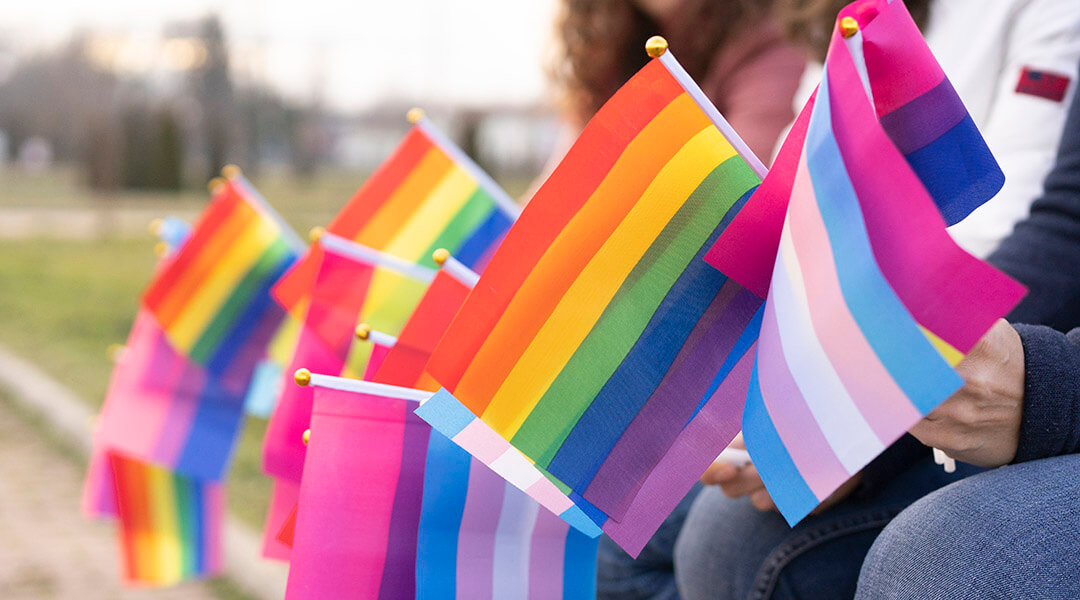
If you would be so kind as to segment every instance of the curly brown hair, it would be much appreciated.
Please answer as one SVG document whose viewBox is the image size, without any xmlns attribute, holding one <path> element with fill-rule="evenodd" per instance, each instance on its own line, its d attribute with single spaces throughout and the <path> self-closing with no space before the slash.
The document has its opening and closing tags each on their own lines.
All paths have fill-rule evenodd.
<svg viewBox="0 0 1080 600">
<path fill-rule="evenodd" d="M 563 0 L 556 28 L 561 50 L 548 72 L 561 89 L 564 106 L 571 117 L 583 124 L 626 81 L 648 61 L 643 45 L 649 37 L 661 33 L 660 24 L 630 0 Z M 763 18 L 768 14 L 773 0 L 685 0 L 676 17 L 663 33 L 677 51 L 680 62 L 695 80 L 701 80 L 718 50 L 743 26 Z"/>
<path fill-rule="evenodd" d="M 812 56 L 823 62 L 829 44 L 836 17 L 840 10 L 852 0 L 775 0 L 774 13 L 788 39 L 809 49 Z M 903 0 L 919 28 L 923 29 L 927 21 L 931 0 Z"/>
</svg>

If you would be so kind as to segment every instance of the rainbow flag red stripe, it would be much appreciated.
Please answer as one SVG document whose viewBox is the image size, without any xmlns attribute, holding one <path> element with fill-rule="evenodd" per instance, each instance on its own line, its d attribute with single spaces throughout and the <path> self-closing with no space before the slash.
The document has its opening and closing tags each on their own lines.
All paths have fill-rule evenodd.
<svg viewBox="0 0 1080 600">
<path fill-rule="evenodd" d="M 597 113 L 563 161 L 531 201 L 498 250 L 432 357 L 428 371 L 469 409 L 533 461 L 605 514 L 620 519 L 644 480 L 710 393 L 713 376 L 748 350 L 742 332 L 753 329 L 761 299 L 708 267 L 701 258 L 756 186 L 764 169 L 749 153 L 737 150 L 742 144 L 668 52 L 642 69 Z"/>
</svg>

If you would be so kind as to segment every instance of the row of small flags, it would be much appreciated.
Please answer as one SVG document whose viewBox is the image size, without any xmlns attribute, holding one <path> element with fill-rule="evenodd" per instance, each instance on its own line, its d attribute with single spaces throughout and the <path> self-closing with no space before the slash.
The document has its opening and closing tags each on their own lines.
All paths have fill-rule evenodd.
<svg viewBox="0 0 1080 600">
<path fill-rule="evenodd" d="M 901 2 L 858 0 L 840 13 L 819 88 L 796 122 L 770 172 L 756 159 L 658 38 L 649 41 L 650 61 L 602 107 L 524 211 L 420 113 L 409 113 L 414 129 L 307 249 L 236 169 L 215 186 L 211 204 L 191 230 L 167 219 L 158 228 L 166 250 L 146 292 L 99 419 L 84 501 L 88 513 L 118 518 L 128 579 L 161 585 L 220 570 L 223 482 L 246 404 L 271 415 L 263 447 L 263 470 L 275 481 L 264 533 L 264 556 L 291 561 L 287 598 L 590 597 L 594 591 L 596 539 L 602 532 L 635 556 L 712 460 L 742 431 L 751 458 L 783 516 L 794 524 L 962 384 L 952 367 L 1025 292 L 1020 285 L 959 249 L 944 230 L 995 194 L 1004 177 Z"/>
</svg>

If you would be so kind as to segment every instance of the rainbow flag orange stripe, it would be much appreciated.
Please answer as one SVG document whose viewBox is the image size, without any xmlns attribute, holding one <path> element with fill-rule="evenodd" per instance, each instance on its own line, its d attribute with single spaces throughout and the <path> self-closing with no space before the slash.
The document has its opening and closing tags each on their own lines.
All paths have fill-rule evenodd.
<svg viewBox="0 0 1080 600">
<path fill-rule="evenodd" d="M 172 344 L 183 354 L 214 372 L 222 372 L 254 342 L 265 345 L 266 331 L 275 329 L 283 316 L 269 295 L 270 288 L 297 256 L 298 250 L 275 215 L 268 214 L 269 208 L 255 198 L 241 181 L 229 181 L 224 185 L 200 218 L 188 240 L 164 268 L 159 271 L 144 294 L 142 302 L 155 316 Z"/>
<path fill-rule="evenodd" d="M 391 156 L 365 183 L 329 225 L 327 231 L 369 247 L 430 267 L 435 267 L 430 255 L 438 248 L 447 248 L 462 262 L 476 270 L 481 269 L 519 213 L 519 208 L 499 186 L 427 119 L 421 119 Z M 309 255 L 288 272 L 274 291 L 279 302 L 291 312 L 295 312 L 311 289 L 317 269 L 317 261 Z"/>
<path fill-rule="evenodd" d="M 165 469 L 110 452 L 109 456 L 114 481 L 119 519 L 124 576 L 129 582 L 153 585 L 172 585 L 188 579 L 207 576 L 220 572 L 222 568 L 222 520 L 224 513 L 223 483 L 201 481 L 177 475 Z"/>
<path fill-rule="evenodd" d="M 467 407 L 534 462 L 613 519 L 622 516 L 635 491 L 706 398 L 713 376 L 748 350 L 742 332 L 756 329 L 756 316 L 762 300 L 708 267 L 701 258 L 759 183 L 764 170 L 668 53 L 646 65 L 601 109 L 559 167 L 531 201 L 488 266 L 436 350 L 427 370 Z"/>
</svg>

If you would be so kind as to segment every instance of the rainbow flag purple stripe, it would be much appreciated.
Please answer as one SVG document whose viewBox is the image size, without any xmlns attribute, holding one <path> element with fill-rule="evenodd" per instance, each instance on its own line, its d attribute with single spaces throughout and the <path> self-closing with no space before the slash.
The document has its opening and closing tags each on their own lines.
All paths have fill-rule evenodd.
<svg viewBox="0 0 1080 600">
<path fill-rule="evenodd" d="M 876 119 L 859 74 L 859 59 L 839 35 L 834 38 L 793 177 L 783 184 L 791 190 L 766 304 L 743 422 L 743 433 L 756 467 L 782 513 L 792 525 L 964 383 L 952 368 L 988 328 L 1022 298 L 1023 288 L 1000 272 L 960 250 L 946 233 L 944 221 L 927 190 Z"/>
</svg>

